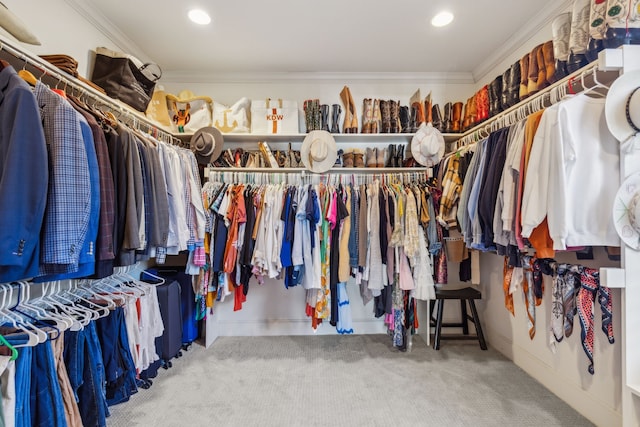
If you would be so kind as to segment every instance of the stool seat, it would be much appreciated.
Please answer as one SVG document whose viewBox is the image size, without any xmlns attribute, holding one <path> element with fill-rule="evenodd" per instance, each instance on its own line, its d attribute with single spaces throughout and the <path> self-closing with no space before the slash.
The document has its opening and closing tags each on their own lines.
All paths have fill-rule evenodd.
<svg viewBox="0 0 640 427">
<path fill-rule="evenodd" d="M 432 324 L 435 324 L 435 332 L 433 348 L 436 350 L 440 349 L 441 340 L 446 339 L 478 339 L 480 346 L 482 350 L 487 350 L 487 346 L 485 340 L 474 300 L 481 299 L 482 295 L 480 291 L 471 287 L 467 287 L 460 289 L 446 289 L 436 288 L 435 294 L 436 300 L 431 302 L 431 312 L 433 313 L 433 307 L 437 304 L 437 315 L 436 319 L 431 318 Z M 457 323 L 443 323 L 444 300 L 460 300 L 461 314 L 461 322 Z M 463 336 L 442 335 L 442 327 L 458 327 L 462 328 Z M 476 331 L 476 335 L 470 335 L 468 323 L 470 321 L 474 323 Z M 467 303 L 471 311 L 472 316 L 467 315 Z"/>
</svg>

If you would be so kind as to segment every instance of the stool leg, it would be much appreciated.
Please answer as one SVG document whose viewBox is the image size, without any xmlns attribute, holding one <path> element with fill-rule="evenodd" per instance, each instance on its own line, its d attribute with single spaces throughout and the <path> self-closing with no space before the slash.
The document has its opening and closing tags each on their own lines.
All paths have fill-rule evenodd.
<svg viewBox="0 0 640 427">
<path fill-rule="evenodd" d="M 474 301 L 471 299 L 469 302 L 477 334 L 481 349 L 483 350 L 487 350 L 487 346 L 485 340 L 479 318 Z"/>
<path fill-rule="evenodd" d="M 468 315 L 467 311 L 466 302 L 465 298 L 460 300 L 461 308 L 462 328 L 464 336 L 465 335 L 469 335 Z"/>
<path fill-rule="evenodd" d="M 438 309 L 437 316 L 436 327 L 434 339 L 434 350 L 440 350 L 441 331 L 443 320 L 443 315 L 444 301 L 445 300 L 441 299 L 437 301 L 437 311 Z"/>
</svg>

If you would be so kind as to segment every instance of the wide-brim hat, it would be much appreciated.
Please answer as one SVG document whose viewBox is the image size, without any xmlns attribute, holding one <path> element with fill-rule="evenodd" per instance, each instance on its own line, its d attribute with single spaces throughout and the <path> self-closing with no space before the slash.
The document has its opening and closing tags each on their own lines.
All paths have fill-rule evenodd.
<svg viewBox="0 0 640 427">
<path fill-rule="evenodd" d="M 305 138 L 301 148 L 301 159 L 308 170 L 317 173 L 322 173 L 328 171 L 335 165 L 337 158 L 337 146 L 334 138 L 329 132 L 322 130 L 315 130 L 310 132 Z"/>
<path fill-rule="evenodd" d="M 615 228 L 619 236 L 626 245 L 635 250 L 640 250 L 640 173 L 636 173 L 631 175 L 623 182 L 616 195 L 613 208 L 613 218 Z"/>
<path fill-rule="evenodd" d="M 432 167 L 439 163 L 443 156 L 445 151 L 445 145 L 444 138 L 440 131 L 433 127 L 431 123 L 426 124 L 422 123 L 411 141 L 411 153 L 416 162 L 427 167 Z"/>
<path fill-rule="evenodd" d="M 0 1 L 0 26 L 10 34 L 15 37 L 18 41 L 34 45 L 41 45 L 41 43 L 38 39 L 26 26 L 23 22 L 2 3 Z"/>
<path fill-rule="evenodd" d="M 203 127 L 195 132 L 190 141 L 190 148 L 194 153 L 198 163 L 206 166 L 207 165 L 217 160 L 223 149 L 224 140 L 221 132 L 216 127 Z"/>
<path fill-rule="evenodd" d="M 640 90 L 636 90 L 640 87 L 640 70 L 625 73 L 614 81 L 609 90 L 606 97 L 605 110 L 605 115 L 608 127 L 613 136 L 622 143 L 626 143 L 639 133 L 640 125 Z"/>
</svg>

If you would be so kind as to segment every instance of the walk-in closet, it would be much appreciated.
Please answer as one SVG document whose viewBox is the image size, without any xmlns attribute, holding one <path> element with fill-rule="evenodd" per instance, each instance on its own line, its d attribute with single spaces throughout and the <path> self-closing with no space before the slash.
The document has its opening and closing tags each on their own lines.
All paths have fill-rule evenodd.
<svg viewBox="0 0 640 427">
<path fill-rule="evenodd" d="M 0 6 L 0 427 L 253 426 L 640 426 L 640 311 L 640 78 L 640 0 L 487 1 L 327 1 L 317 4 L 279 0 L 273 2 L 5 0 Z"/>
</svg>

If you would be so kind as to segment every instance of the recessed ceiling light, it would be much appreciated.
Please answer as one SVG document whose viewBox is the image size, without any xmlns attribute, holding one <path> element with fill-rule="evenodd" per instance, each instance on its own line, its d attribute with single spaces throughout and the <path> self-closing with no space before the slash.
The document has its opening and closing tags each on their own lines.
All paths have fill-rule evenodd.
<svg viewBox="0 0 640 427">
<path fill-rule="evenodd" d="M 211 19 L 209 15 L 204 11 L 199 9 L 193 9 L 188 12 L 188 16 L 190 20 L 197 24 L 202 25 L 206 25 L 210 23 Z"/>
<path fill-rule="evenodd" d="M 449 24 L 453 21 L 454 17 L 453 14 L 447 11 L 443 11 L 434 16 L 431 21 L 431 24 L 436 27 L 441 27 L 445 26 Z"/>
</svg>

